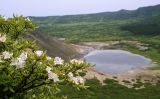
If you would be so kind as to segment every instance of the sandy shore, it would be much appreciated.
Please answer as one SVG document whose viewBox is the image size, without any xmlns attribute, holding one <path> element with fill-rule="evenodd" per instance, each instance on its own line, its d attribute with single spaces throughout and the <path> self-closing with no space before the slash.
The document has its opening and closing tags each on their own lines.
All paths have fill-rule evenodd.
<svg viewBox="0 0 160 99">
<path fill-rule="evenodd" d="M 132 88 L 133 86 L 133 84 L 135 84 L 137 79 L 142 79 L 140 80 L 142 83 L 146 83 L 149 82 L 153 84 L 153 85 L 157 83 L 160 79 L 160 71 L 158 70 L 141 69 L 133 70 L 127 72 L 123 74 L 113 75 L 101 73 L 97 71 L 93 68 L 89 68 L 88 70 L 87 68 L 87 72 L 85 76 L 83 77 L 86 79 L 91 79 L 95 78 L 99 80 L 102 84 L 102 85 L 104 84 L 103 81 L 107 79 L 113 79 L 119 82 L 119 84 L 121 84 L 128 87 L 128 88 Z M 126 81 L 131 82 L 127 84 L 123 81 Z"/>
</svg>

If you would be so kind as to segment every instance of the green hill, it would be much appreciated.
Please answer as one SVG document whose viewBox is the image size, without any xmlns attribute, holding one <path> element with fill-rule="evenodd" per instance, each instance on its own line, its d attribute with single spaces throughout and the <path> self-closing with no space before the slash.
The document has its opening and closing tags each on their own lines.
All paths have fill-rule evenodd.
<svg viewBox="0 0 160 99">
<path fill-rule="evenodd" d="M 136 10 L 122 10 L 114 12 L 106 12 L 91 14 L 74 15 L 57 16 L 40 17 L 32 17 L 33 20 L 37 22 L 41 23 L 45 22 L 62 24 L 66 23 L 70 23 L 85 22 L 100 22 L 104 21 L 106 22 L 110 20 L 121 20 L 133 18 L 139 18 L 150 17 L 155 16 L 160 14 L 160 5 L 155 5 L 157 6 L 142 7 Z"/>
<path fill-rule="evenodd" d="M 133 39 L 136 33 L 137 34 L 151 35 L 154 34 L 159 35 L 160 33 L 159 29 L 160 19 L 160 5 L 155 5 L 157 6 L 152 6 L 139 8 L 136 10 L 128 11 L 130 10 L 122 10 L 115 12 L 105 12 L 92 14 L 74 15 L 58 16 L 38 17 L 32 17 L 30 18 L 40 26 L 39 30 L 45 33 L 47 33 L 53 36 L 66 38 L 66 41 L 72 42 L 93 41 L 101 41 L 114 40 Z"/>
</svg>

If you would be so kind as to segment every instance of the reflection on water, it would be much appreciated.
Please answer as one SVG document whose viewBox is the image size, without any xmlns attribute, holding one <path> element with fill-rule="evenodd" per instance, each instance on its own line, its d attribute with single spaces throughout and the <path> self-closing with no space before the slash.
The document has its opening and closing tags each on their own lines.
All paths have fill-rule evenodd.
<svg viewBox="0 0 160 99">
<path fill-rule="evenodd" d="M 128 71 L 133 69 L 142 68 L 150 64 L 151 64 L 151 60 L 146 58 L 143 56 L 131 53 L 126 51 L 120 50 L 97 50 L 93 51 L 88 54 L 83 58 L 87 59 L 85 60 L 93 64 L 95 64 L 95 67 L 94 68 L 99 71 L 104 73 L 115 74 L 119 74 L 124 73 Z"/>
</svg>

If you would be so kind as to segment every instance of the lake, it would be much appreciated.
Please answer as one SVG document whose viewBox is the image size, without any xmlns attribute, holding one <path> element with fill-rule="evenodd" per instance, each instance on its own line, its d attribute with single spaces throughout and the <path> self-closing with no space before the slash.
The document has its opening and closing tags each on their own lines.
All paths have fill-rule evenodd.
<svg viewBox="0 0 160 99">
<path fill-rule="evenodd" d="M 93 51 L 84 56 L 84 57 L 88 63 L 95 64 L 94 68 L 98 71 L 103 73 L 112 74 L 120 74 L 125 73 L 131 70 L 135 69 L 142 68 L 146 67 L 152 63 L 152 61 L 151 60 L 146 58 L 143 56 L 136 54 L 131 53 L 131 52 L 120 50 L 97 50 Z"/>
</svg>

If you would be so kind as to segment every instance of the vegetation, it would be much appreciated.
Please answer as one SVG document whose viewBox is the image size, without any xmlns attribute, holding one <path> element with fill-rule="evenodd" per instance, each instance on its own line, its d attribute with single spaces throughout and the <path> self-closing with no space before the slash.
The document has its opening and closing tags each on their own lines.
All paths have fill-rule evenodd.
<svg viewBox="0 0 160 99">
<path fill-rule="evenodd" d="M 25 38 L 21 35 L 28 33 L 32 31 L 36 28 L 35 26 L 29 18 L 27 18 L 20 16 L 12 16 L 14 17 L 8 19 L 4 17 L 0 17 L 0 98 L 4 99 L 13 98 L 17 99 L 17 97 L 23 98 L 28 92 L 33 92 L 31 91 L 35 88 L 45 88 L 49 90 L 49 88 L 53 88 L 51 89 L 55 91 L 52 93 L 56 93 L 58 89 L 58 85 L 63 84 L 70 84 L 77 88 L 85 88 L 84 81 L 84 80 L 80 75 L 80 73 L 84 71 L 83 70 L 89 66 L 89 64 L 84 62 L 85 61 L 72 60 L 66 63 L 64 60 L 59 57 L 52 58 L 48 56 L 47 55 L 44 51 L 39 50 L 38 46 L 35 43 L 35 42 Z"/>
<path fill-rule="evenodd" d="M 138 90 L 131 88 L 131 89 L 119 84 L 115 81 L 110 79 L 106 79 L 104 82 L 106 83 L 106 85 L 102 85 L 98 80 L 94 79 L 87 81 L 87 83 L 86 84 L 90 86 L 87 90 L 77 91 L 74 89 L 69 88 L 69 86 L 67 86 L 64 88 L 68 90 L 64 90 L 59 94 L 67 95 L 69 98 L 74 99 L 103 99 L 132 99 L 136 98 L 137 99 L 158 99 L 160 96 L 158 93 L 160 89 L 160 85 L 154 86 L 149 85 L 151 84 L 144 84 L 146 87 L 146 88 Z M 140 84 L 141 87 L 143 84 Z M 75 92 L 77 93 L 74 93 Z"/>
<path fill-rule="evenodd" d="M 81 77 L 81 71 L 78 71 L 84 69 L 90 65 L 81 61 L 73 60 L 66 63 L 62 59 L 58 57 L 52 58 L 48 57 L 46 53 L 40 50 L 34 42 L 27 39 L 22 36 L 32 31 L 35 29 L 35 25 L 27 18 L 20 16 L 21 17 L 13 16 L 15 17 L 7 19 L 2 17 L 0 19 L 0 90 L 0 98 L 1 98 L 30 99 L 34 98 L 39 99 L 64 99 L 68 98 L 73 99 L 135 99 L 159 99 L 160 97 L 159 93 L 160 89 L 160 80 L 156 85 L 152 85 L 149 83 L 142 83 L 138 81 L 135 84 L 133 88 L 128 88 L 119 84 L 115 80 L 108 79 L 103 82 L 107 85 L 103 85 L 97 80 L 87 80 L 84 86 L 84 81 Z M 140 8 L 134 11 L 120 10 L 122 11 L 114 12 L 84 15 L 66 16 L 42 17 L 31 17 L 33 21 L 37 23 L 40 27 L 39 30 L 45 33 L 55 36 L 59 37 L 66 38 L 66 41 L 75 43 L 87 41 L 105 41 L 112 40 L 119 41 L 123 40 L 138 41 L 148 45 L 149 49 L 143 51 L 139 50 L 134 46 L 129 44 L 123 49 L 133 51 L 131 52 L 142 54 L 150 58 L 159 63 L 160 63 L 160 35 L 159 26 L 160 5 L 155 6 L 151 7 Z M 143 85 L 145 88 L 137 90 L 134 88 L 138 88 Z M 81 90 L 81 88 L 85 88 L 88 87 L 86 90 Z M 126 83 L 130 83 L 127 80 Z"/>
<path fill-rule="evenodd" d="M 92 42 L 98 41 L 102 42 L 107 41 L 118 41 L 125 40 L 134 41 L 138 41 L 145 44 L 148 44 L 149 49 L 146 51 L 139 51 L 134 47 L 130 48 L 129 44 L 127 48 L 123 48 L 137 53 L 142 54 L 152 59 L 156 62 L 160 63 L 159 59 L 160 53 L 159 51 L 160 47 L 160 14 L 159 9 L 160 11 L 160 5 L 156 5 L 158 6 L 144 7 L 143 7 L 133 11 L 122 10 L 115 12 L 107 12 L 92 14 L 81 15 L 61 16 L 38 17 L 31 17 L 33 21 L 37 23 L 40 27 L 39 31 L 50 34 L 50 35 L 62 38 L 66 38 L 67 43 L 68 42 L 74 43 L 85 42 Z"/>
<path fill-rule="evenodd" d="M 33 96 L 34 94 L 36 99 L 41 99 L 42 97 L 45 99 L 136 99 L 159 99 L 160 97 L 159 93 L 160 89 L 160 85 L 159 83 L 156 85 L 155 86 L 150 84 L 151 83 L 141 83 L 137 81 L 137 84 L 133 85 L 136 87 L 132 88 L 128 88 L 122 85 L 118 84 L 118 82 L 114 80 L 110 79 L 107 79 L 104 81 L 105 85 L 102 85 L 98 80 L 94 79 L 90 80 L 87 80 L 86 85 L 90 86 L 85 90 L 78 90 L 74 88 L 70 85 L 60 85 L 60 88 L 63 90 L 54 95 L 53 92 L 52 94 L 53 90 L 50 90 L 51 92 L 50 94 L 44 92 L 44 89 L 38 89 L 37 91 L 29 93 L 29 95 L 28 93 L 29 98 L 33 98 L 32 94 Z M 137 86 L 144 86 L 147 88 L 138 89 L 138 90 L 134 88 L 140 88 Z M 46 93 L 43 95 L 39 93 L 41 93 Z M 61 97 L 62 96 L 64 97 Z M 28 97 L 26 98 L 27 99 Z"/>
<path fill-rule="evenodd" d="M 125 50 L 128 50 L 135 53 L 143 55 L 151 59 L 158 64 L 160 64 L 160 30 L 159 32 L 160 24 L 160 5 L 155 6 L 147 7 L 137 9 L 133 11 L 121 10 L 117 12 L 108 12 L 93 14 L 82 15 L 64 16 L 36 17 L 32 17 L 33 21 L 40 25 L 40 31 L 44 32 L 56 37 L 65 38 L 67 42 L 77 43 L 81 42 L 100 41 L 100 42 L 107 41 L 120 41 L 125 40 L 134 41 L 138 41 L 149 48 L 146 50 L 140 50 L 134 45 L 124 43 L 121 45 L 126 45 L 122 48 Z M 160 97 L 158 93 L 160 88 L 159 83 L 155 86 L 148 84 L 137 83 L 135 86 L 140 86 L 144 85 L 146 87 L 143 89 L 136 90 L 133 88 L 130 89 L 126 87 L 119 84 L 113 80 L 108 79 L 105 81 L 106 85 L 102 85 L 96 80 L 88 80 L 86 84 L 91 87 L 85 90 L 78 91 L 70 86 L 71 85 L 61 86 L 63 90 L 57 94 L 57 98 L 62 95 L 69 97 L 67 98 L 76 99 L 131 99 L 159 99 Z M 153 69 L 160 69 L 159 66 Z"/>
<path fill-rule="evenodd" d="M 159 9 L 160 11 L 160 5 L 156 5 L 158 6 L 155 6 L 140 8 L 136 10 L 132 11 L 122 10 L 115 12 L 106 12 L 94 14 L 77 15 L 63 16 L 59 16 L 39 17 L 31 17 L 35 23 L 36 22 L 40 27 L 40 31 L 47 33 L 51 34 L 50 35 L 59 37 L 66 38 L 66 41 L 77 43 L 75 42 L 93 41 L 97 41 L 118 40 L 128 40 L 126 39 L 133 40 L 137 40 L 136 34 L 137 35 L 142 36 L 142 34 L 148 38 L 148 35 L 154 37 L 155 35 L 159 35 L 160 31 L 159 30 L 160 23 L 159 25 L 160 15 Z M 142 38 L 138 39 L 139 40 Z"/>
</svg>

